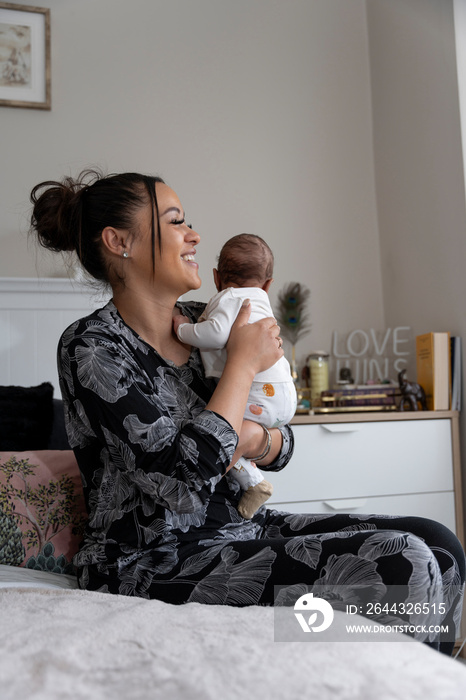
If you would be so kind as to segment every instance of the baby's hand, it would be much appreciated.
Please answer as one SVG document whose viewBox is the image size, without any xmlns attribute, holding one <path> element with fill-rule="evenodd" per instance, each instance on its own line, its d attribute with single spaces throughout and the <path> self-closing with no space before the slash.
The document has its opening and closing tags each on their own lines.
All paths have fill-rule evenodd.
<svg viewBox="0 0 466 700">
<path fill-rule="evenodd" d="M 182 314 L 178 314 L 178 315 L 173 316 L 173 328 L 175 333 L 177 333 L 178 328 L 181 324 L 190 322 L 189 321 L 189 319 L 183 315 Z"/>
</svg>

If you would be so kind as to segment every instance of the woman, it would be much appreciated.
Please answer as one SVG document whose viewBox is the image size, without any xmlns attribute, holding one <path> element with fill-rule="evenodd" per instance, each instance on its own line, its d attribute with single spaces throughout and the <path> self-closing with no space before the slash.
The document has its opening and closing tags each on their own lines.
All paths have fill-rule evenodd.
<svg viewBox="0 0 466 700">
<path fill-rule="evenodd" d="M 293 435 L 288 426 L 265 433 L 260 425 L 242 419 L 253 376 L 276 362 L 283 354 L 279 330 L 273 317 L 248 325 L 249 307 L 243 306 L 230 334 L 226 367 L 218 383 L 205 377 L 198 351 L 180 343 L 173 331 L 173 316 L 181 312 L 194 323 L 205 305 L 179 302 L 179 297 L 201 285 L 195 255 L 200 236 L 186 224 L 183 208 L 175 192 L 160 179 L 131 173 L 106 177 L 88 173 L 76 181 L 46 182 L 34 187 L 32 225 L 42 245 L 57 251 L 74 250 L 89 275 L 110 285 L 114 298 L 102 309 L 71 325 L 63 334 L 58 349 L 59 374 L 66 412 L 68 436 L 81 470 L 89 518 L 84 541 L 75 561 L 81 588 L 160 599 L 174 604 L 189 601 L 228 605 L 274 604 L 274 586 L 293 592 L 296 601 L 306 585 L 337 586 L 343 599 L 361 582 L 379 602 L 388 601 L 392 590 L 402 588 L 405 600 L 442 602 L 442 619 L 459 622 L 465 566 L 464 554 L 454 534 L 436 522 L 415 518 L 337 515 L 291 515 L 261 508 L 251 521 L 238 515 L 239 488 L 227 472 L 240 454 L 257 461 L 262 469 L 279 470 L 287 464 L 293 451 Z M 417 631 L 417 637 L 450 654 L 453 647 L 451 631 L 446 641 L 437 631 Z M 441 621 L 437 610 L 429 613 L 435 623 Z M 400 618 L 413 624 L 416 620 L 408 614 Z"/>
</svg>

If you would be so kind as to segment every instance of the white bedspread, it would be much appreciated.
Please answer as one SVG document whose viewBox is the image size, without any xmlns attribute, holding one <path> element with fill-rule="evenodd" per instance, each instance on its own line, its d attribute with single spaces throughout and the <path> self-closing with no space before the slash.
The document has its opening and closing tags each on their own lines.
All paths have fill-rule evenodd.
<svg viewBox="0 0 466 700">
<path fill-rule="evenodd" d="M 466 693 L 466 666 L 412 640 L 401 642 L 346 642 L 278 643 L 273 641 L 273 608 L 239 608 L 192 604 L 173 606 L 160 602 L 73 590 L 3 588 L 0 592 L 0 697 L 4 700 L 233 700 L 254 698 L 294 700 L 425 700 L 464 700 Z M 343 625 L 346 616 L 337 614 L 334 624 Z"/>
</svg>

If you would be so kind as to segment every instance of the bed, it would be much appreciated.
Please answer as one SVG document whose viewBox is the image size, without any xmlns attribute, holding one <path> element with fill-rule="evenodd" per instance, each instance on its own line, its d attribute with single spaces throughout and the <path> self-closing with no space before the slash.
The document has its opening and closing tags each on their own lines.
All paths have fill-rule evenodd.
<svg viewBox="0 0 466 700">
<path fill-rule="evenodd" d="M 413 700 L 427 697 L 443 700 L 463 699 L 466 688 L 466 666 L 402 634 L 365 631 L 347 637 L 347 615 L 337 610 L 330 628 L 319 636 L 301 634 L 293 613 L 277 622 L 277 609 L 269 607 L 238 608 L 190 603 L 178 607 L 157 601 L 78 590 L 71 559 L 78 547 L 85 513 L 77 465 L 65 438 L 62 402 L 54 397 L 50 382 L 33 387 L 0 387 L 0 589 L 1 625 L 0 684 L 2 700 L 129 699 L 163 698 L 169 700 L 251 697 L 380 700 Z M 351 619 L 352 624 L 368 622 L 357 614 Z"/>
<path fill-rule="evenodd" d="M 419 699 L 452 700 L 464 698 L 466 686 L 466 667 L 415 641 L 376 642 L 362 639 L 352 642 L 277 643 L 273 641 L 273 608 L 240 608 L 191 604 L 172 606 L 160 602 L 66 589 L 35 588 L 29 589 L 11 586 L 0 591 L 2 609 L 0 671 L 0 683 L 2 700 L 65 700 L 135 699 L 196 700 L 251 698 L 318 698 L 322 700 L 364 700 Z M 344 621 L 338 617 L 333 624 L 341 625 Z"/>
</svg>

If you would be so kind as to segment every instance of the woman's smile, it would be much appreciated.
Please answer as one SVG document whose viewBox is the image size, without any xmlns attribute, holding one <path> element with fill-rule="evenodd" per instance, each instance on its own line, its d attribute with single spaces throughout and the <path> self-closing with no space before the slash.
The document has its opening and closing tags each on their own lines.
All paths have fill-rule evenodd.
<svg viewBox="0 0 466 700">
<path fill-rule="evenodd" d="M 198 263 L 195 260 L 195 253 L 191 253 L 193 254 L 186 254 L 181 256 L 181 259 L 192 266 L 196 267 L 197 270 L 199 267 Z"/>
</svg>

